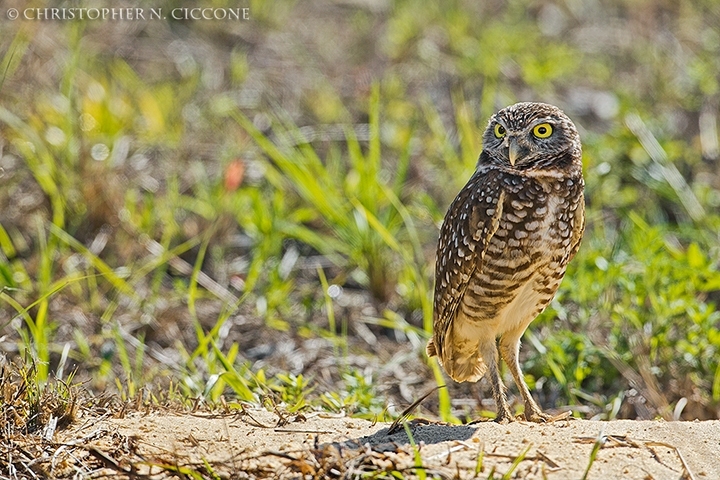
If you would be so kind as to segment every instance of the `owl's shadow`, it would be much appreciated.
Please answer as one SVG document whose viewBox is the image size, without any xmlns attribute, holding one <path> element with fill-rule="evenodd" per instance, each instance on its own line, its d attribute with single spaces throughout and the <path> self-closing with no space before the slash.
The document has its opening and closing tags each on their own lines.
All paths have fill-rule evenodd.
<svg viewBox="0 0 720 480">
<path fill-rule="evenodd" d="M 427 445 L 451 441 L 462 441 L 470 439 L 478 429 L 470 425 L 455 425 L 414 420 L 407 423 L 413 439 L 416 444 L 423 443 Z M 404 427 L 391 432 L 389 427 L 380 430 L 373 434 L 345 441 L 341 444 L 343 448 L 358 449 L 369 445 L 372 450 L 381 452 L 396 450 L 399 445 L 406 445 L 411 443 Z"/>
</svg>

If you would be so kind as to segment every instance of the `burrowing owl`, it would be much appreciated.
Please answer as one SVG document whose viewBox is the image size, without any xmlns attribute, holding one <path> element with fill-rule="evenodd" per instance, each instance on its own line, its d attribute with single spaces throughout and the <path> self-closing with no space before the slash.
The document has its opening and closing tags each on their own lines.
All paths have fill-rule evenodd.
<svg viewBox="0 0 720 480">
<path fill-rule="evenodd" d="M 428 356 L 437 355 L 446 372 L 456 381 L 479 381 L 488 370 L 499 422 L 513 421 L 498 367 L 498 352 L 509 368 L 524 400 L 526 419 L 538 422 L 548 419 L 532 397 L 521 372 L 518 357 L 521 336 L 528 326 L 552 299 L 565 273 L 567 264 L 577 251 L 584 231 L 584 201 L 580 138 L 572 121 L 555 106 L 539 103 L 517 103 L 493 115 L 483 135 L 483 148 L 474 174 L 449 207 L 442 226 L 437 251 L 434 303 L 434 334 L 427 346 Z"/>
</svg>

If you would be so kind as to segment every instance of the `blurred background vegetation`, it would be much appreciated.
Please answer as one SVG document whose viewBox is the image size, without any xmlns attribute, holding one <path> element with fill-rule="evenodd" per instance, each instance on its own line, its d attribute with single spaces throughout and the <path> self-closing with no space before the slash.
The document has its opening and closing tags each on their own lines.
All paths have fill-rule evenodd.
<svg viewBox="0 0 720 480">
<path fill-rule="evenodd" d="M 487 118 L 496 110 L 519 100 L 558 104 L 578 125 L 583 140 L 588 223 L 584 241 L 553 303 L 525 334 L 522 354 L 527 380 L 544 408 L 557 411 L 570 404 L 577 416 L 592 418 L 718 418 L 720 414 L 720 247 L 720 177 L 717 115 L 720 104 L 720 8 L 716 1 L 594 0 L 516 1 L 412 0 L 204 1 L 214 8 L 251 8 L 247 21 L 8 21 L 5 6 L 26 7 L 12 0 L 0 10 L 0 349 L 5 361 L 35 362 L 40 381 L 52 377 L 82 381 L 91 392 L 116 391 L 123 397 L 237 399 L 296 409 L 321 407 L 379 419 L 392 417 L 434 385 L 446 383 L 436 364 L 423 356 L 432 316 L 431 294 L 435 243 L 446 207 L 473 171 Z M 423 402 L 424 414 L 463 420 L 492 414 L 488 384 L 453 384 Z M 149 6 L 168 12 L 180 2 L 158 0 Z M 110 2 L 95 0 L 82 7 L 110 7 Z M 76 2 L 53 2 L 53 6 L 76 7 Z"/>
</svg>

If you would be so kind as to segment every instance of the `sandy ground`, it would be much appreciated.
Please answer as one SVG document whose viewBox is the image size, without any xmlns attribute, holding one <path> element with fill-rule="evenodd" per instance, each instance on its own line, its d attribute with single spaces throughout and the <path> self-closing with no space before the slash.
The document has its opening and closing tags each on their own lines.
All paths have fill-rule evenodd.
<svg viewBox="0 0 720 480">
<path fill-rule="evenodd" d="M 398 470 L 407 478 L 415 478 L 419 463 L 430 478 L 498 478 L 507 473 L 523 454 L 510 478 L 543 479 L 581 479 L 588 465 L 596 439 L 601 435 L 605 441 L 589 471 L 588 479 L 720 479 L 720 421 L 672 422 L 627 420 L 607 422 L 576 420 L 564 420 L 542 425 L 518 422 L 507 425 L 485 422 L 469 425 L 450 425 L 413 420 L 408 425 L 422 460 L 418 460 L 404 428 L 388 435 L 390 425 L 321 413 L 282 416 L 264 410 L 249 409 L 235 414 L 219 415 L 158 412 L 128 414 L 125 418 L 87 418 L 56 434 L 56 440 L 69 447 L 55 452 L 49 474 L 63 477 L 73 471 L 97 478 L 148 475 L 152 478 L 176 478 L 192 472 L 208 478 L 359 478 L 363 473 Z"/>
</svg>

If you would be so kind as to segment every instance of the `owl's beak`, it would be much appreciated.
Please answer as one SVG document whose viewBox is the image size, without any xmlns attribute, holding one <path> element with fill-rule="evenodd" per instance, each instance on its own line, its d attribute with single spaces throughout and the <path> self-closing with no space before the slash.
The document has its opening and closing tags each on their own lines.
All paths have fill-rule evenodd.
<svg viewBox="0 0 720 480">
<path fill-rule="evenodd" d="M 508 139 L 509 144 L 508 155 L 509 160 L 512 166 L 515 166 L 516 161 L 520 154 L 521 148 L 518 144 L 516 138 L 510 136 Z"/>
</svg>

